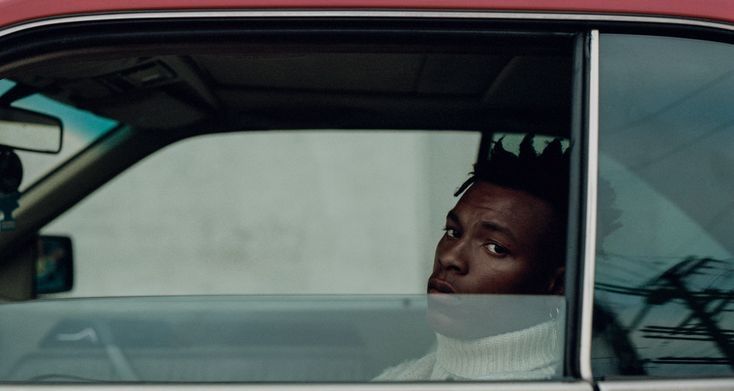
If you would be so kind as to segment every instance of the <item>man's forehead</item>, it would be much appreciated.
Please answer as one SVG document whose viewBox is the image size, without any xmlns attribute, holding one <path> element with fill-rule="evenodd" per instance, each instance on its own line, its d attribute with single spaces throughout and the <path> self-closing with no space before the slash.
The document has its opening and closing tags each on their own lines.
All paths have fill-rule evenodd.
<svg viewBox="0 0 734 391">
<path fill-rule="evenodd" d="M 530 195 L 525 192 L 487 182 L 477 182 L 470 186 L 459 200 L 457 204 L 467 204 L 477 208 L 488 209 L 493 209 L 496 205 L 513 204 L 526 198 Z"/>
<path fill-rule="evenodd" d="M 501 186 L 486 182 L 476 182 L 462 196 L 453 209 L 457 215 L 475 215 L 479 217 L 507 219 L 511 221 L 517 218 L 525 220 L 533 215 L 538 215 L 539 218 L 547 218 L 552 212 L 552 208 L 549 203 L 524 191 Z"/>
</svg>

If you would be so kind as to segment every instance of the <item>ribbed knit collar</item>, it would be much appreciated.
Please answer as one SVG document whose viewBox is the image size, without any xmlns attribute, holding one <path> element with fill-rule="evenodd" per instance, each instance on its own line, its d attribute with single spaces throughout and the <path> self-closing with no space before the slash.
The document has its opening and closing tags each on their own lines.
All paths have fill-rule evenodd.
<svg viewBox="0 0 734 391">
<path fill-rule="evenodd" d="M 521 330 L 474 340 L 460 340 L 437 334 L 436 366 L 433 375 L 441 377 L 445 376 L 460 379 L 492 380 L 513 379 L 534 379 L 547 378 L 560 375 L 560 365 L 562 361 L 562 336 L 560 319 L 555 319 Z"/>
</svg>

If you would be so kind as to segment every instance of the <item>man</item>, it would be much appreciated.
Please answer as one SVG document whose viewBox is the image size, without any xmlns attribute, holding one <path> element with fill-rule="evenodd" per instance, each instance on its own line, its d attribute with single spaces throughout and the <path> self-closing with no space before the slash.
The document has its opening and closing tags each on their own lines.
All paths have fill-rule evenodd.
<svg viewBox="0 0 734 391">
<path fill-rule="evenodd" d="M 505 151 L 501 140 L 495 143 L 488 160 L 476 164 L 472 177 L 459 188 L 455 195 L 464 194 L 447 216 L 445 231 L 436 248 L 433 270 L 427 288 L 429 295 L 428 322 L 437 334 L 437 349 L 422 358 L 404 363 L 384 371 L 376 380 L 480 380 L 540 379 L 560 375 L 562 344 L 562 318 L 563 296 L 527 296 L 532 295 L 564 295 L 566 217 L 568 208 L 568 153 L 564 154 L 559 139 L 549 143 L 540 155 L 533 148 L 533 135 L 528 135 L 522 141 L 518 155 Z M 494 296 L 473 294 L 514 295 L 510 296 Z"/>
</svg>

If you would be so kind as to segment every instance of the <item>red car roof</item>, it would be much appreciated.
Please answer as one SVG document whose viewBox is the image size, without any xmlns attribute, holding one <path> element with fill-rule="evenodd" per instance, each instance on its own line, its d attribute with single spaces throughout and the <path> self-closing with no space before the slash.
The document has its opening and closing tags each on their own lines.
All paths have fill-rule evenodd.
<svg viewBox="0 0 734 391">
<path fill-rule="evenodd" d="M 590 13 L 680 17 L 728 23 L 734 23 L 734 0 L 124 0 L 66 0 L 60 1 L 38 0 L 0 0 L 0 26 L 6 26 L 25 21 L 65 15 L 127 11 L 158 10 L 246 9 L 250 8 L 265 9 L 400 9 L 467 10 L 529 11 L 542 11 L 572 13 Z"/>
</svg>

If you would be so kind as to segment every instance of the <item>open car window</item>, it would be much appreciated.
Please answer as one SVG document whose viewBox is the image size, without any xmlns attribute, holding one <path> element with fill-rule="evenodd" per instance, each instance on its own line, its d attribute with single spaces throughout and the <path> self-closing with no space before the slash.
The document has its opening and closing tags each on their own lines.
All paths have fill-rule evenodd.
<svg viewBox="0 0 734 391">
<path fill-rule="evenodd" d="M 41 237 L 68 237 L 73 245 L 74 287 L 66 293 L 35 293 L 35 301 L 0 305 L 0 380 L 14 382 L 265 382 L 524 381 L 565 379 L 566 297 L 564 288 L 569 242 L 569 193 L 577 184 L 569 180 L 568 160 L 573 148 L 574 98 L 578 104 L 577 34 L 462 30 L 448 35 L 429 28 L 425 32 L 381 31 L 372 35 L 359 30 L 309 36 L 252 33 L 161 48 L 148 44 L 103 48 L 85 57 L 60 57 L 53 63 L 37 62 L 8 71 L 7 77 L 40 94 L 120 125 L 56 172 L 58 188 L 49 179 L 30 190 L 17 218 L 22 229 L 28 215 L 36 216 Z M 28 318 L 37 320 L 20 335 L 14 333 Z M 63 199 L 52 197 L 63 188 Z"/>
</svg>

